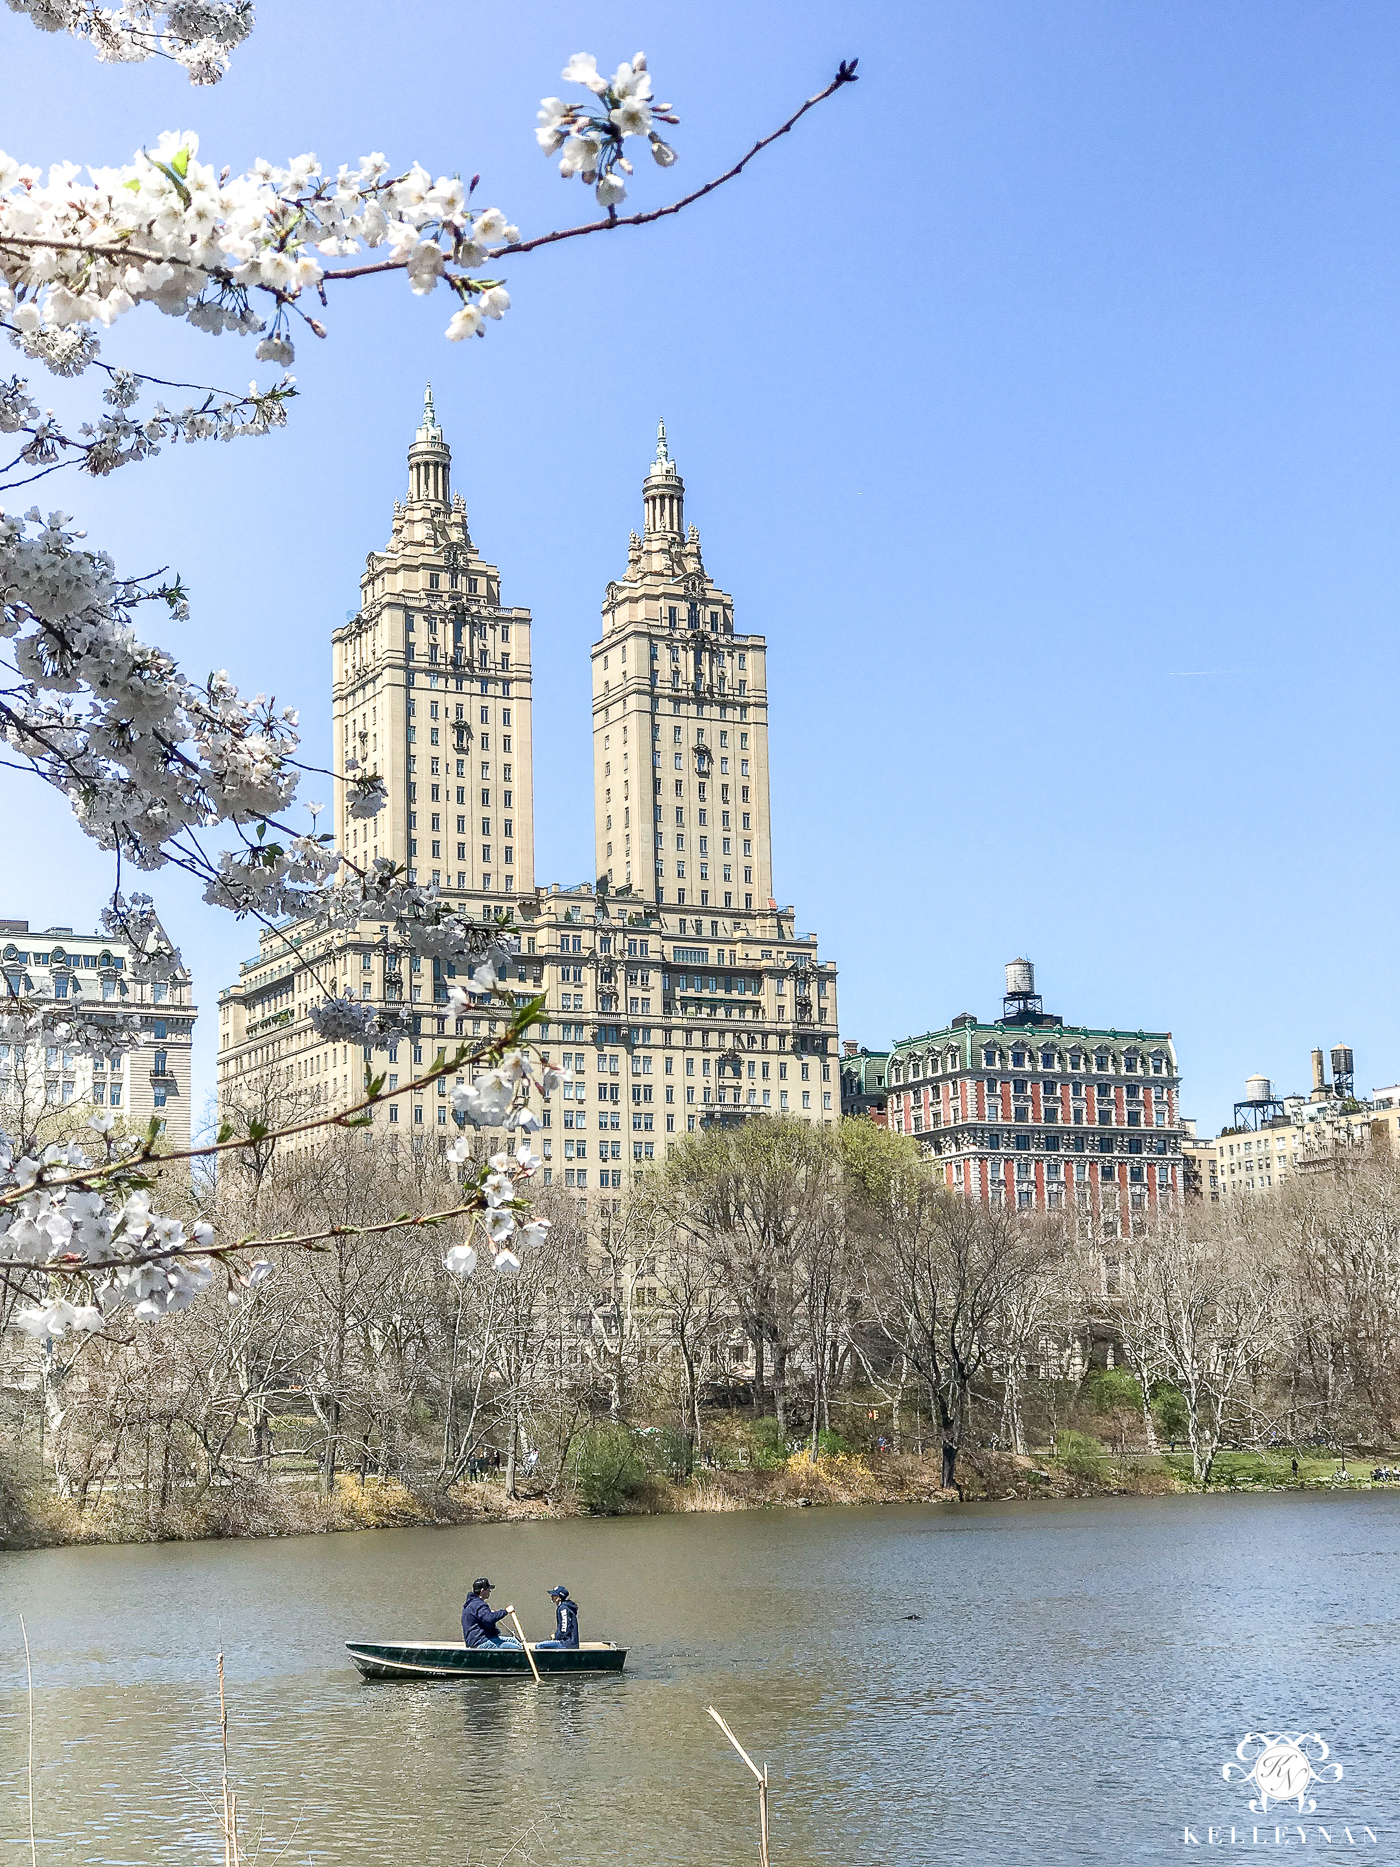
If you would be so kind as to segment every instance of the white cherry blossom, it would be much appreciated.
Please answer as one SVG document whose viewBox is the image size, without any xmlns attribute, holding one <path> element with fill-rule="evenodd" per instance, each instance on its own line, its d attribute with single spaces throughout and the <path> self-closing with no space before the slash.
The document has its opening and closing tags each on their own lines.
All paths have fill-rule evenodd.
<svg viewBox="0 0 1400 1867">
<path fill-rule="evenodd" d="M 125 0 L 116 7 L 103 7 L 94 0 L 7 0 L 11 11 L 28 16 L 42 31 L 67 33 L 89 39 L 99 60 L 115 63 L 139 62 L 153 56 L 164 56 L 184 66 L 193 84 L 215 84 L 228 69 L 230 54 L 246 39 L 254 24 L 253 0 Z"/>
<path fill-rule="evenodd" d="M 476 1270 L 478 1259 L 477 1251 L 472 1246 L 463 1244 L 452 1247 L 443 1259 L 444 1268 L 452 1275 L 462 1278 L 470 1277 Z"/>
<path fill-rule="evenodd" d="M 633 172 L 623 150 L 627 137 L 648 136 L 656 162 L 663 167 L 675 162 L 675 151 L 662 142 L 652 126 L 654 118 L 669 124 L 679 121 L 668 104 L 652 105 L 652 80 L 643 52 L 619 66 L 610 81 L 599 73 L 594 55 L 574 54 L 562 74 L 567 82 L 581 84 L 599 100 L 597 104 L 569 104 L 556 97 L 542 99 L 535 140 L 546 155 L 560 154 L 560 175 L 567 180 L 575 175 L 594 188 L 598 202 L 612 214 L 627 190 L 616 170 Z"/>
</svg>

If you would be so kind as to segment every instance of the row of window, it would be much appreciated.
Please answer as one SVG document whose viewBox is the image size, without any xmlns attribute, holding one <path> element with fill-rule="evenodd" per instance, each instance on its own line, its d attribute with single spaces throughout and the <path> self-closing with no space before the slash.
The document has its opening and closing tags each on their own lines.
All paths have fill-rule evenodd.
<svg viewBox="0 0 1400 1867">
<path fill-rule="evenodd" d="M 1027 1152 L 1034 1150 L 1051 1154 L 1061 1152 L 1112 1154 L 1125 1151 L 1131 1155 L 1144 1153 L 1161 1155 L 1169 1152 L 1166 1136 L 1118 1135 L 1073 1133 L 1062 1138 L 1057 1132 L 1004 1134 L 994 1128 L 958 1136 L 946 1135 L 950 1152 L 960 1152 L 964 1149 Z M 925 1135 L 925 1146 L 941 1152 L 942 1134 Z"/>
<path fill-rule="evenodd" d="M 479 594 L 481 580 L 475 575 L 465 575 L 465 586 L 468 594 Z M 440 588 L 440 573 L 432 570 L 429 574 L 429 588 L 434 591 Z M 456 570 L 449 572 L 449 584 L 451 589 L 455 590 L 459 589 L 459 574 Z M 495 589 L 490 579 L 486 579 L 486 595 L 488 600 L 495 601 Z M 508 626 L 503 624 L 501 628 L 502 640 L 508 636 Z M 437 626 L 437 618 L 430 618 L 430 628 L 435 631 Z M 407 616 L 407 625 L 410 630 L 413 625 L 413 617 L 411 613 Z"/>
<path fill-rule="evenodd" d="M 125 959 L 104 949 L 98 954 L 68 954 L 61 946 L 46 952 L 36 951 L 31 955 L 8 943 L 0 957 L 5 965 L 11 965 L 61 968 L 121 971 L 125 969 Z"/>
<path fill-rule="evenodd" d="M 1096 1124 L 1086 1124 L 1084 1111 L 1076 1106 L 1073 1113 L 1072 1127 L 1095 1125 L 1102 1128 L 1124 1126 L 1130 1129 L 1145 1127 L 1165 1128 L 1168 1124 L 1167 1110 L 1160 1108 L 1145 1120 L 1142 1111 L 1131 1108 L 1126 1111 L 1124 1121 L 1118 1122 L 1112 1109 L 1102 1109 L 1098 1111 Z M 955 1111 L 946 1123 L 950 1130 L 968 1121 L 1013 1119 L 1018 1124 L 1031 1124 L 1031 1113 L 1027 1107 L 1017 1107 L 1010 1118 L 1004 1110 L 990 1106 L 983 1114 L 974 1113 L 964 1116 Z M 917 1134 L 924 1131 L 926 1125 L 935 1130 L 945 1126 L 940 1113 L 934 1109 L 926 1121 L 923 1113 L 916 1109 L 912 1116 L 912 1131 Z M 1043 1112 L 1043 1123 L 1053 1130 L 1057 1125 L 1056 1111 L 1048 1109 Z"/>
<path fill-rule="evenodd" d="M 1090 1070 L 1102 1076 L 1121 1072 L 1125 1074 L 1171 1075 L 1166 1053 L 1157 1049 L 1147 1054 L 1132 1051 L 1119 1053 L 1103 1048 L 1092 1050 L 1072 1048 L 1066 1053 L 1050 1048 L 1009 1047 L 988 1043 L 981 1048 L 981 1066 L 986 1069 L 1006 1068 L 1078 1073 Z M 946 1052 L 929 1052 L 925 1057 L 907 1053 L 890 1064 L 891 1082 L 915 1081 L 923 1076 L 964 1072 L 968 1067 L 958 1046 L 949 1046 Z"/>
<path fill-rule="evenodd" d="M 123 1084 L 118 1080 L 96 1080 L 81 1099 L 90 1101 L 97 1106 L 119 1109 L 123 1106 L 124 1096 Z M 78 1100 L 76 1083 L 70 1079 L 48 1078 L 45 1084 L 45 1102 L 51 1106 L 63 1106 Z M 155 1108 L 166 1108 L 170 1095 L 179 1095 L 172 1078 L 170 1083 L 158 1083 L 153 1086 L 152 1099 Z M 10 1080 L 6 1070 L 0 1066 L 0 1095 L 8 1089 Z"/>
<path fill-rule="evenodd" d="M 1075 1102 L 1082 1102 L 1091 1091 L 1098 1105 L 1115 1103 L 1118 1090 L 1113 1083 L 1044 1080 L 1024 1078 L 1000 1079 L 963 1078 L 951 1084 L 945 1084 L 955 1107 L 958 1101 L 958 1089 L 961 1083 L 974 1091 L 980 1081 L 989 1099 L 997 1098 L 1007 1091 L 1017 1100 L 1030 1099 L 1035 1089 L 1039 1089 L 1043 1107 L 1059 1100 L 1066 1090 Z M 1158 1105 L 1169 1101 L 1170 1082 L 1152 1083 L 1129 1082 L 1121 1086 L 1125 1103 L 1143 1103 L 1150 1097 Z M 916 1091 L 912 1099 L 916 1105 L 921 1094 L 937 1105 L 940 1099 L 940 1087 Z"/>
</svg>

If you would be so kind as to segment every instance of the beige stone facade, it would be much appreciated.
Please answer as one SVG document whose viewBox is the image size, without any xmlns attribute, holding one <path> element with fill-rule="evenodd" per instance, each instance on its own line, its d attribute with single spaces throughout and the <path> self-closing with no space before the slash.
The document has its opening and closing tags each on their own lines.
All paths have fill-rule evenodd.
<svg viewBox="0 0 1400 1867">
<path fill-rule="evenodd" d="M 395 502 L 390 540 L 384 551 L 370 553 L 361 582 L 362 606 L 333 636 L 333 735 L 336 844 L 355 861 L 383 856 L 407 867 L 410 880 L 439 883 L 444 890 L 500 897 L 503 903 L 534 886 L 531 653 L 531 612 L 502 606 L 499 570 L 482 558 L 469 533 L 465 500 L 451 491 L 451 457 L 428 391 L 423 418 L 408 456 L 407 499 Z M 389 788 L 387 807 L 359 824 L 346 812 L 346 770 L 381 775 Z"/>
<path fill-rule="evenodd" d="M 32 931 L 27 920 L 0 920 L 0 962 L 12 993 L 82 1007 L 86 1014 L 137 1014 L 142 1037 L 137 1045 L 86 1059 L 59 1046 L 31 1047 L 0 1045 L 0 1105 L 21 1098 L 28 1112 L 38 1105 L 57 1111 L 69 1106 L 82 1110 L 84 1121 L 98 1105 L 133 1132 L 144 1132 L 154 1118 L 166 1149 L 187 1150 L 196 1118 L 191 1108 L 191 1049 L 196 1013 L 190 973 L 182 970 L 166 983 L 144 983 L 131 976 L 131 951 L 125 942 L 100 933 L 80 934 L 65 926 Z"/>
<path fill-rule="evenodd" d="M 656 459 L 644 483 L 644 532 L 631 534 L 626 575 L 606 589 L 602 636 L 592 651 L 597 873 L 615 890 L 626 887 L 660 905 L 752 916 L 773 913 L 765 638 L 735 631 L 734 600 L 714 583 L 704 568 L 698 529 L 684 524 L 684 485 L 669 452 L 662 423 Z"/>
<path fill-rule="evenodd" d="M 1215 1139 L 1198 1137 L 1194 1119 L 1183 1117 L 1181 1139 L 1183 1182 L 1183 1197 L 1187 1203 L 1219 1203 L 1218 1159 Z"/>
<path fill-rule="evenodd" d="M 616 1194 L 682 1134 L 766 1113 L 831 1123 L 840 1113 L 836 970 L 772 895 L 765 639 L 735 632 L 733 600 L 706 576 L 695 529 L 684 530 L 683 485 L 662 441 L 644 487 L 644 534 L 632 540 L 625 577 L 608 586 L 593 664 L 597 883 L 536 888 L 533 877 L 530 612 L 501 606 L 499 574 L 471 543 L 464 503 L 450 491 L 450 451 L 429 402 L 409 456 L 409 498 L 396 506 L 389 548 L 367 560 L 361 611 L 333 636 L 333 701 L 337 772 L 368 770 L 384 779 L 389 804 L 366 828 L 337 807 L 335 838 L 353 859 L 388 855 L 485 918 L 506 907 L 515 921 L 507 985 L 519 996 L 545 993 L 548 1009 L 532 1037 L 575 1078 L 540 1108 L 544 1178 L 581 1194 Z M 282 1116 L 356 1099 L 367 1068 L 387 1073 L 391 1089 L 455 1044 L 502 1028 L 502 1014 L 448 1015 L 448 973 L 392 949 L 386 930 L 369 924 L 351 934 L 272 929 L 220 1001 L 220 1091 L 224 1102 L 275 1102 Z M 321 1043 L 309 1022 L 309 1008 L 325 990 L 406 1009 L 415 1033 L 374 1047 Z M 450 1082 L 376 1110 L 376 1121 L 426 1148 L 451 1136 Z"/>
</svg>

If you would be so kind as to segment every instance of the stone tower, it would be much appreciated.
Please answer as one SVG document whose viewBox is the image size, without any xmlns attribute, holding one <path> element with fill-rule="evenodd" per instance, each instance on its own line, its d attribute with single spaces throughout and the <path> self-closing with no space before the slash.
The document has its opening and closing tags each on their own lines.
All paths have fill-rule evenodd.
<svg viewBox="0 0 1400 1867">
<path fill-rule="evenodd" d="M 412 880 L 438 883 L 444 892 L 498 897 L 500 905 L 534 888 L 531 660 L 531 612 L 501 606 L 499 569 L 483 560 L 470 536 L 465 500 L 451 491 L 451 451 L 436 418 L 429 385 L 420 426 L 409 449 L 407 497 L 394 505 L 390 539 L 384 551 L 370 553 L 361 579 L 362 605 L 333 636 L 333 753 L 337 776 L 366 770 L 384 778 L 389 802 L 377 817 L 358 823 L 345 812 L 345 785 L 337 783 L 334 828 L 337 844 L 354 863 L 385 856 L 406 867 Z"/>
<path fill-rule="evenodd" d="M 684 483 L 669 451 L 663 422 L 659 424 L 656 457 L 643 483 L 644 531 L 631 536 L 626 577 L 607 588 L 601 638 L 592 650 L 596 872 L 612 893 L 625 889 L 657 905 L 686 910 L 685 920 L 722 913 L 728 933 L 753 930 L 773 914 L 765 639 L 735 632 L 733 599 L 715 584 L 704 568 L 698 529 L 684 526 Z"/>
</svg>

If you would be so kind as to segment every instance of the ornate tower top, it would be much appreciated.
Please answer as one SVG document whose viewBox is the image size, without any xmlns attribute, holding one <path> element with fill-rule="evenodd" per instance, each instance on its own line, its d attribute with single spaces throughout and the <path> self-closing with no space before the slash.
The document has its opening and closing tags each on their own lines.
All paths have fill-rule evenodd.
<svg viewBox="0 0 1400 1867">
<path fill-rule="evenodd" d="M 436 419 L 430 382 L 425 389 L 422 425 L 418 428 L 408 454 L 409 474 L 409 501 L 451 507 L 450 472 L 451 453 Z"/>
<path fill-rule="evenodd" d="M 669 454 L 664 419 L 658 422 L 657 453 L 644 483 L 644 530 L 646 534 L 660 534 L 681 539 L 684 535 L 683 497 L 685 488 L 676 466 Z"/>
</svg>

